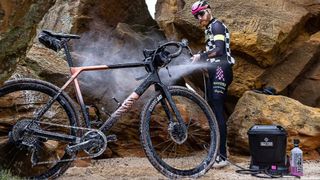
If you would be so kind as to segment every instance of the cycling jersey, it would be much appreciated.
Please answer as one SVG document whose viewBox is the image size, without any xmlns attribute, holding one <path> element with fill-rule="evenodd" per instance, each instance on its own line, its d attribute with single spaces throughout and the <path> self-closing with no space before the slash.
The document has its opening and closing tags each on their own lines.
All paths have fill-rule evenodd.
<svg viewBox="0 0 320 180">
<path fill-rule="evenodd" d="M 209 81 L 208 100 L 216 99 L 225 98 L 228 86 L 229 86 L 233 78 L 232 70 L 232 66 L 235 62 L 234 57 L 233 59 L 231 55 L 230 44 L 230 36 L 228 28 L 221 22 L 216 19 L 212 19 L 206 28 L 205 32 L 206 52 L 202 53 L 201 58 L 209 62 L 208 67 L 209 77 Z"/>
<path fill-rule="evenodd" d="M 227 60 L 229 64 L 234 64 L 235 62 L 231 55 L 230 44 L 230 36 L 228 28 L 221 22 L 216 19 L 212 19 L 208 25 L 207 26 L 205 32 L 205 37 L 206 51 L 204 55 L 201 57 L 208 61 L 213 62 L 218 62 L 222 60 Z M 210 57 L 213 56 L 215 57 Z"/>
</svg>

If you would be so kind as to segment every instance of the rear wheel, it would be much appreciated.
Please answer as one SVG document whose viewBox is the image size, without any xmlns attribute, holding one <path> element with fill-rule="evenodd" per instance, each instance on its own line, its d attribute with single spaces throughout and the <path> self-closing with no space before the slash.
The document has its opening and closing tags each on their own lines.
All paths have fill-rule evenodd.
<svg viewBox="0 0 320 180">
<path fill-rule="evenodd" d="M 169 106 L 167 100 L 160 94 L 157 95 L 146 104 L 141 115 L 141 124 L 140 128 L 141 134 L 141 141 L 146 154 L 151 163 L 156 169 L 169 178 L 192 177 L 198 177 L 204 174 L 213 165 L 217 152 L 219 141 L 219 134 L 217 122 L 209 106 L 202 98 L 186 88 L 178 87 L 170 87 L 169 90 L 174 102 L 178 109 L 187 128 L 187 133 L 184 133 L 181 129 L 172 110 L 168 109 L 172 117 L 173 121 L 170 121 L 165 109 Z"/>
<path fill-rule="evenodd" d="M 14 175 L 22 177 L 41 179 L 52 177 L 56 177 L 63 173 L 69 166 L 71 162 L 70 159 L 74 158 L 76 154 L 69 155 L 64 151 L 70 143 L 38 137 L 25 131 L 26 127 L 58 133 L 76 136 L 76 129 L 69 126 L 78 126 L 77 121 L 77 117 L 70 99 L 66 94 L 62 93 L 52 105 L 37 122 L 31 123 L 34 118 L 36 112 L 44 106 L 51 98 L 57 94 L 58 88 L 48 83 L 38 80 L 22 79 L 18 80 L 10 81 L 0 88 L 0 168 L 8 170 Z"/>
</svg>

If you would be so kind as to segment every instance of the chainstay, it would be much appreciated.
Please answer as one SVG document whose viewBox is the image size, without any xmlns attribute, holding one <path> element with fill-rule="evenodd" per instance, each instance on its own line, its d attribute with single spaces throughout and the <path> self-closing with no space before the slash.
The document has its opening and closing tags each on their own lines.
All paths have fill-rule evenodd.
<svg viewBox="0 0 320 180">
<path fill-rule="evenodd" d="M 50 161 L 44 161 L 36 163 L 34 164 L 37 165 L 52 164 L 58 163 L 71 162 L 77 160 L 91 159 L 97 157 L 95 156 L 87 156 L 83 157 L 79 157 L 67 159 L 62 160 Z"/>
<path fill-rule="evenodd" d="M 42 165 L 46 164 L 61 163 L 68 162 L 78 160 L 91 159 L 96 157 L 98 156 L 86 156 L 82 157 L 78 157 L 72 158 L 61 160 L 45 161 L 43 161 L 35 163 L 35 165 Z M 53 123 L 37 121 L 32 121 L 35 123 L 43 124 L 48 125 L 59 127 L 74 129 L 89 131 L 96 131 L 99 129 L 94 129 L 90 128 L 80 127 L 74 126 L 64 125 Z"/>
</svg>

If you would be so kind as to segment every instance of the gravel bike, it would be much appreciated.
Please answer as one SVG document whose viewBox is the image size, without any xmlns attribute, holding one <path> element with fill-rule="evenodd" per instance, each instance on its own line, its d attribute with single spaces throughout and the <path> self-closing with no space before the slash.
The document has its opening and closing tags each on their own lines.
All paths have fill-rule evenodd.
<svg viewBox="0 0 320 180">
<path fill-rule="evenodd" d="M 165 43 L 152 50 L 145 49 L 143 53 L 145 58 L 142 62 L 119 64 L 87 66 L 78 67 L 74 66 L 67 42 L 72 39 L 80 39 L 79 35 L 57 33 L 43 29 L 38 40 L 47 47 L 56 51 L 64 49 L 71 76 L 65 84 L 60 88 L 48 82 L 36 79 L 24 78 L 7 81 L 0 89 L 0 169 L 10 169 L 12 174 L 32 179 L 55 178 L 64 173 L 74 160 L 80 158 L 76 155 L 81 152 L 87 156 L 81 158 L 94 158 L 100 156 L 106 149 L 109 142 L 116 141 L 116 135 L 108 133 L 111 128 L 123 114 L 129 111 L 132 106 L 147 89 L 153 85 L 155 90 L 155 95 L 146 102 L 141 113 L 140 134 L 141 144 L 148 159 L 157 170 L 167 177 L 171 178 L 190 177 L 194 178 L 205 174 L 213 164 L 217 155 L 219 140 L 219 132 L 216 119 L 210 107 L 200 96 L 187 88 L 176 86 L 168 86 L 162 83 L 158 73 L 160 69 L 167 66 L 172 59 L 180 55 L 183 49 L 187 49 L 191 52 L 186 41 Z M 119 106 L 98 128 L 93 128 L 80 88 L 78 77 L 80 73 L 87 71 L 110 70 L 124 68 L 135 68 L 145 66 L 146 76 L 142 77 L 143 81 Z M 77 104 L 68 96 L 65 90 L 73 82 Z M 80 111 L 82 115 L 82 120 L 78 119 Z"/>
</svg>

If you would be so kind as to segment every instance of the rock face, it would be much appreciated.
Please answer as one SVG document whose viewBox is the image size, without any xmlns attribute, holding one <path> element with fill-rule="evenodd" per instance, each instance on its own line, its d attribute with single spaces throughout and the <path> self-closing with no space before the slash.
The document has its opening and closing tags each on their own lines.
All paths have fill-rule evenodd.
<svg viewBox="0 0 320 180">
<path fill-rule="evenodd" d="M 0 84 L 2 84 L 13 72 L 18 61 L 24 58 L 28 47 L 28 43 L 34 35 L 36 30 L 36 26 L 50 7 L 54 2 L 54 0 L 33 1 L 31 0 L 20 1 L 2 0 L 0 3 L 0 65 Z"/>
<path fill-rule="evenodd" d="M 256 0 L 252 1 L 234 0 L 218 0 L 210 3 L 215 17 L 224 22 L 228 27 L 231 33 L 231 48 L 237 62 L 234 67 L 234 80 L 229 90 L 229 94 L 236 97 L 241 97 L 246 90 L 267 86 L 271 86 L 275 88 L 277 92 L 291 97 L 292 93 L 292 85 L 297 84 L 297 80 L 301 81 L 301 77 L 305 77 L 307 72 L 311 71 L 317 66 L 319 47 L 319 40 L 315 35 L 320 29 L 319 19 L 320 5 L 319 1 L 315 0 L 298 1 L 292 0 L 274 0 L 266 2 Z M 193 0 L 165 0 L 157 2 L 157 8 L 156 19 L 160 26 L 164 31 L 167 37 L 173 39 L 188 38 L 195 51 L 204 47 L 202 30 L 198 27 L 198 23 L 191 14 L 190 10 Z M 318 107 L 316 99 L 302 102 L 308 105 Z M 312 87 L 317 89 L 318 80 L 312 80 Z M 308 88 L 307 92 L 314 92 Z M 293 98 L 298 97 L 294 94 Z"/>
<path fill-rule="evenodd" d="M 228 129 L 229 135 L 228 139 L 230 148 L 230 150 L 235 150 L 243 152 L 248 152 L 248 146 L 249 148 L 247 131 L 255 124 L 273 124 L 282 126 L 288 132 L 288 139 L 287 152 L 293 148 L 293 139 L 300 139 L 301 143 L 301 148 L 304 152 L 305 158 L 317 159 L 319 158 L 320 136 L 320 109 L 306 106 L 295 100 L 282 96 L 274 96 L 259 94 L 248 90 L 240 99 L 237 104 L 235 110 L 228 120 Z"/>
</svg>

